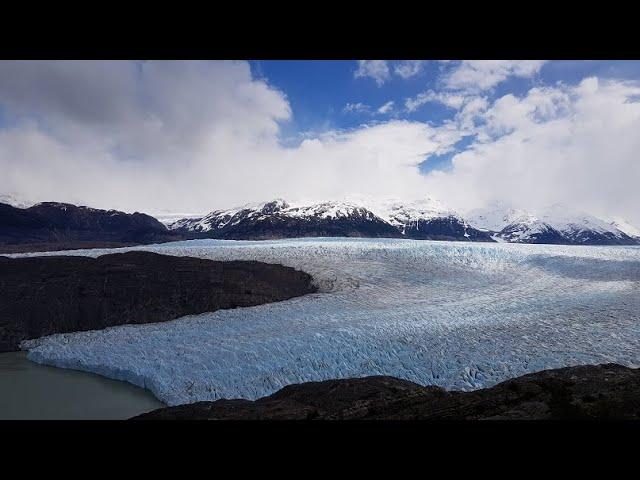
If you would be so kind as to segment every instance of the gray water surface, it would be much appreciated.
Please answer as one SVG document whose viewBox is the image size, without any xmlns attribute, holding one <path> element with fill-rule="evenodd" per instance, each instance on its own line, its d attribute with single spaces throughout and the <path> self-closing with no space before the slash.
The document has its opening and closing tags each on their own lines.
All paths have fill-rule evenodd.
<svg viewBox="0 0 640 480">
<path fill-rule="evenodd" d="M 127 383 L 109 379 L 89 373 L 46 366 L 29 361 L 25 352 L 0 353 L 0 420 L 9 420 L 98 419 L 126 419 L 139 414 L 165 406 L 148 391 Z"/>
</svg>

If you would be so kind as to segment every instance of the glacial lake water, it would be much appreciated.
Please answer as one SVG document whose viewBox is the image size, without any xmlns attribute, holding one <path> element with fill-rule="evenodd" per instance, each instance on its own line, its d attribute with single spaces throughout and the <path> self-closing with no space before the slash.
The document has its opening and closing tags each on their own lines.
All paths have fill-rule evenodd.
<svg viewBox="0 0 640 480">
<path fill-rule="evenodd" d="M 0 353 L 0 420 L 27 420 L 124 419 L 165 406 L 146 390 L 125 382 L 121 382 L 90 373 L 41 365 L 27 360 L 25 352 Z"/>
</svg>

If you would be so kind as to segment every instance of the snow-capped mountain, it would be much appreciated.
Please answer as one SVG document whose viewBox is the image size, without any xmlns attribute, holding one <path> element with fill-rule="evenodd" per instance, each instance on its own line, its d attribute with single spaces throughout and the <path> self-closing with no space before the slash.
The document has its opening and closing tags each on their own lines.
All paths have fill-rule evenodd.
<svg viewBox="0 0 640 480">
<path fill-rule="evenodd" d="M 525 210 L 513 208 L 501 203 L 493 203 L 488 207 L 479 209 L 475 209 L 469 212 L 466 216 L 468 222 L 478 228 L 492 232 L 499 232 L 509 225 L 519 223 L 527 224 L 536 221 L 536 217 Z"/>
<path fill-rule="evenodd" d="M 470 223 L 476 227 L 491 232 L 495 239 L 516 243 L 537 243 L 579 245 L 629 245 L 639 243 L 637 239 L 628 234 L 616 225 L 586 213 L 572 211 L 559 203 L 537 212 L 529 212 L 524 210 L 511 208 L 500 205 L 494 205 L 485 209 L 477 209 L 470 212 L 468 217 Z M 626 228 L 630 231 L 635 227 L 627 224 Z"/>
<path fill-rule="evenodd" d="M 403 201 L 391 198 L 384 199 L 353 195 L 334 201 L 288 203 L 281 199 L 214 211 L 206 215 L 176 219 L 178 214 L 168 214 L 161 224 L 153 217 L 137 213 L 128 214 L 114 210 L 102 210 L 56 202 L 44 202 L 25 208 L 17 195 L 0 195 L 0 242 L 13 244 L 60 241 L 107 241 L 141 243 L 197 238 L 252 240 L 305 237 L 329 237 L 400 238 L 413 239 L 581 245 L 640 245 L 640 229 L 620 217 L 606 220 L 585 213 L 573 211 L 559 204 L 532 212 L 497 203 L 487 208 L 474 210 L 463 216 L 434 199 L 427 197 L 413 201 Z"/>
<path fill-rule="evenodd" d="M 640 240 L 640 229 L 636 227 L 623 218 L 617 217 L 610 222 L 612 226 L 621 231 L 630 237 Z"/>
<path fill-rule="evenodd" d="M 264 239 L 327 236 L 363 237 L 377 238 L 384 237 L 400 237 L 401 235 L 395 228 L 365 208 L 348 202 L 324 202 L 315 204 L 292 206 L 280 198 L 272 201 L 245 205 L 241 207 L 225 210 L 216 210 L 201 218 L 179 220 L 170 225 L 170 229 L 193 238 L 249 239 Z"/>
<path fill-rule="evenodd" d="M 168 227 L 182 234 L 196 238 L 259 239 L 322 236 L 410 238 L 416 239 L 493 241 L 488 233 L 471 227 L 463 218 L 430 198 L 413 202 L 402 202 L 393 199 L 375 200 L 359 197 L 338 201 L 329 201 L 317 203 L 290 205 L 282 199 L 225 210 L 216 210 L 201 218 L 181 219 Z"/>
<path fill-rule="evenodd" d="M 493 241 L 488 233 L 477 229 L 469 225 L 467 221 L 454 211 L 447 208 L 437 200 L 426 196 L 424 199 L 408 202 L 393 199 L 371 204 L 371 210 L 392 225 L 406 237 L 414 239 L 449 240 Z"/>
</svg>

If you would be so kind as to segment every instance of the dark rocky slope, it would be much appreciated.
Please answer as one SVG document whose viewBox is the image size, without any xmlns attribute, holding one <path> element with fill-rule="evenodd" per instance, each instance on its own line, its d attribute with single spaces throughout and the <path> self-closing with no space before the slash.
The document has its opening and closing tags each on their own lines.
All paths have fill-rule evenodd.
<svg viewBox="0 0 640 480">
<path fill-rule="evenodd" d="M 27 208 L 17 208 L 7 204 L 0 203 L 0 251 L 7 252 L 19 250 L 18 245 L 31 251 L 41 249 L 48 244 L 54 244 L 58 248 L 82 248 L 97 243 L 115 245 L 124 245 L 156 243 L 183 239 L 178 233 L 170 231 L 161 223 L 149 215 L 138 213 L 129 214 L 114 210 L 102 210 L 62 203 L 46 202 Z"/>
<path fill-rule="evenodd" d="M 435 218 L 427 220 L 418 220 L 402 227 L 403 237 L 420 240 L 438 240 L 459 241 L 464 240 L 480 242 L 495 242 L 490 233 L 473 228 L 468 225 L 460 219 L 454 216 Z"/>
<path fill-rule="evenodd" d="M 213 232 L 203 235 L 187 235 L 183 232 L 178 232 L 187 237 L 196 237 L 242 240 L 264 240 L 288 238 L 315 237 L 354 237 L 377 238 L 401 238 L 401 234 L 392 227 L 380 219 L 363 217 L 347 218 L 305 220 L 283 216 L 274 215 L 263 219 L 252 219 L 226 229 L 220 232 Z"/>
<path fill-rule="evenodd" d="M 0 352 L 18 350 L 20 341 L 56 333 L 101 329 L 114 325 L 168 321 L 185 315 L 238 307 L 250 306 L 287 299 L 316 291 L 310 275 L 287 267 L 251 261 L 222 262 L 186 257 L 175 257 L 146 252 L 129 252 L 106 255 L 96 258 L 68 256 L 35 257 L 12 259 L 0 256 Z"/>
<path fill-rule="evenodd" d="M 614 364 L 592 366 L 581 366 L 542 371 L 506 381 L 490 388 L 470 392 L 448 391 L 438 387 L 424 387 L 408 381 L 381 376 L 307 383 L 288 386 L 272 395 L 253 402 L 239 399 L 197 403 L 160 409 L 134 418 L 138 419 L 190 419 L 263 420 L 281 419 L 298 420 L 320 419 L 353 420 L 375 419 L 382 420 L 469 420 L 492 419 L 514 420 L 523 419 L 640 419 L 640 369 L 632 369 Z"/>
</svg>

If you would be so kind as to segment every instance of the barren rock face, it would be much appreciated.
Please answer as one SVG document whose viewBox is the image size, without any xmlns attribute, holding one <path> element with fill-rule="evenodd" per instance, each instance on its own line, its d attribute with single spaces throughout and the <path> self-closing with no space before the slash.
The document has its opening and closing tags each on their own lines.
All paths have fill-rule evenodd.
<svg viewBox="0 0 640 480">
<path fill-rule="evenodd" d="M 329 420 L 438 420 L 526 419 L 640 419 L 640 369 L 633 369 L 614 364 L 605 365 L 581 366 L 542 371 L 506 381 L 490 388 L 470 392 L 448 391 L 438 387 L 426 387 L 397 378 L 380 376 L 306 383 L 286 387 L 272 395 L 255 401 L 241 400 L 219 400 L 215 402 L 201 402 L 161 409 L 141 415 L 135 419 L 252 420 L 273 420 L 277 419 L 300 420 L 322 419 Z"/>
<path fill-rule="evenodd" d="M 93 258 L 72 256 L 58 256 L 11 259 L 0 256 L 0 351 L 17 351 L 21 341 L 51 334 L 99 329 L 117 325 L 168 321 L 186 315 L 231 308 L 250 306 L 283 300 L 315 291 L 310 275 L 288 267 L 251 261 L 222 262 L 186 257 L 174 257 L 145 252 L 130 252 Z"/>
</svg>

